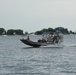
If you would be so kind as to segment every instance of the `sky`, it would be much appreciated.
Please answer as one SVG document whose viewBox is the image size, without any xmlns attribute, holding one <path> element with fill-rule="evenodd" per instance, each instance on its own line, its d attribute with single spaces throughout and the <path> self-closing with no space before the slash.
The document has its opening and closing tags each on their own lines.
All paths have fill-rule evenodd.
<svg viewBox="0 0 76 75">
<path fill-rule="evenodd" d="M 40 30 L 44 28 L 47 28 L 52 27 L 50 28 L 62 27 L 67 28 L 69 30 L 76 31 L 76 0 L 0 0 L 0 28 L 3 28 L 7 30 L 10 29 L 21 29 L 28 32 L 34 32 Z"/>
</svg>

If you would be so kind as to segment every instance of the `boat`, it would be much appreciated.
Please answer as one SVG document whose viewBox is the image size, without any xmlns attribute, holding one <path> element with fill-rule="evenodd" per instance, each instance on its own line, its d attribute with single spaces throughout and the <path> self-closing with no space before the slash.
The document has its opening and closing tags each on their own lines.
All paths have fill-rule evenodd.
<svg viewBox="0 0 76 75">
<path fill-rule="evenodd" d="M 29 39 L 29 35 L 27 39 L 22 38 L 24 39 L 20 39 L 24 44 L 34 47 L 46 46 L 51 45 L 62 43 L 63 39 L 63 35 L 61 34 L 54 33 L 56 34 L 52 33 L 48 35 L 46 35 L 46 38 L 43 34 L 43 38 L 38 40 L 37 42 L 32 41 Z M 54 34 L 54 35 L 53 36 L 53 34 Z M 51 35 L 51 36 L 50 37 L 50 35 Z"/>
<path fill-rule="evenodd" d="M 40 43 L 31 41 L 31 40 L 24 39 L 20 39 L 24 44 L 35 47 L 40 47 L 42 45 Z"/>
</svg>

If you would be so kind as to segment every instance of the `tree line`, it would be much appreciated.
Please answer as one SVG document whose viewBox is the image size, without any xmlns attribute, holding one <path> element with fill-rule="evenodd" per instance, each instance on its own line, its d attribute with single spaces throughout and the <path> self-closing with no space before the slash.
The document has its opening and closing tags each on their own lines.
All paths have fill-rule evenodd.
<svg viewBox="0 0 76 75">
<path fill-rule="evenodd" d="M 58 32 L 57 31 L 62 33 L 65 34 L 76 34 L 76 32 L 73 32 L 71 29 L 70 32 L 67 28 L 59 27 L 55 27 L 57 28 L 52 29 L 54 28 L 50 28 L 39 30 L 41 31 L 36 31 L 35 34 L 40 35 L 44 33 L 54 32 Z"/>
<path fill-rule="evenodd" d="M 57 28 L 52 29 L 54 28 L 48 28 L 42 29 L 33 33 L 37 34 L 35 35 L 40 35 L 44 33 L 54 32 L 58 31 L 64 34 L 76 34 L 76 32 L 73 32 L 71 29 L 70 32 L 67 28 L 59 27 L 55 27 Z M 23 33 L 23 30 L 21 29 L 8 29 L 7 32 L 4 28 L 0 28 L 0 35 L 19 35 L 28 34 L 28 32 Z"/>
<path fill-rule="evenodd" d="M 0 35 L 13 35 L 17 34 L 18 35 L 22 35 L 23 34 L 23 30 L 19 29 L 15 30 L 14 29 L 10 29 L 6 31 L 4 28 L 0 28 Z"/>
</svg>

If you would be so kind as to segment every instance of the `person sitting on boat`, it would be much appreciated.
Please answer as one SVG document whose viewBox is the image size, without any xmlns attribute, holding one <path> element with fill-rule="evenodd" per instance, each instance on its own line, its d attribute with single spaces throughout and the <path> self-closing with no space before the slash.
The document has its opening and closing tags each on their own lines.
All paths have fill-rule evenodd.
<svg viewBox="0 0 76 75">
<path fill-rule="evenodd" d="M 29 40 L 29 36 L 28 35 L 27 40 Z"/>
<path fill-rule="evenodd" d="M 42 37 L 42 42 L 46 42 L 47 41 L 43 38 Z"/>
<path fill-rule="evenodd" d="M 38 42 L 42 42 L 41 38 L 40 40 L 39 38 Z"/>
<path fill-rule="evenodd" d="M 39 39 L 38 42 L 48 42 L 46 40 L 42 38 L 43 39 Z"/>
</svg>

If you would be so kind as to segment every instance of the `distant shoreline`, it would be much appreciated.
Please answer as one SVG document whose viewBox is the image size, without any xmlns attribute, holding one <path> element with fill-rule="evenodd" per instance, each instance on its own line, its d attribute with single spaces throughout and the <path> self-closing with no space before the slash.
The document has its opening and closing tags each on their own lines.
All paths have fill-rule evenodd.
<svg viewBox="0 0 76 75">
<path fill-rule="evenodd" d="M 45 28 L 44 30 L 44 28 L 38 31 L 29 33 L 27 31 L 25 32 L 21 29 L 8 29 L 7 32 L 4 28 L 0 28 L 0 35 L 24 35 L 31 34 L 40 35 L 44 33 L 53 32 L 59 31 L 60 32 L 64 34 L 76 34 L 76 32 L 73 32 L 71 29 L 70 32 L 67 28 L 59 27 L 55 27 L 57 28 L 52 29 L 54 28 Z M 24 32 L 24 33 L 23 34 L 23 32 Z"/>
</svg>

